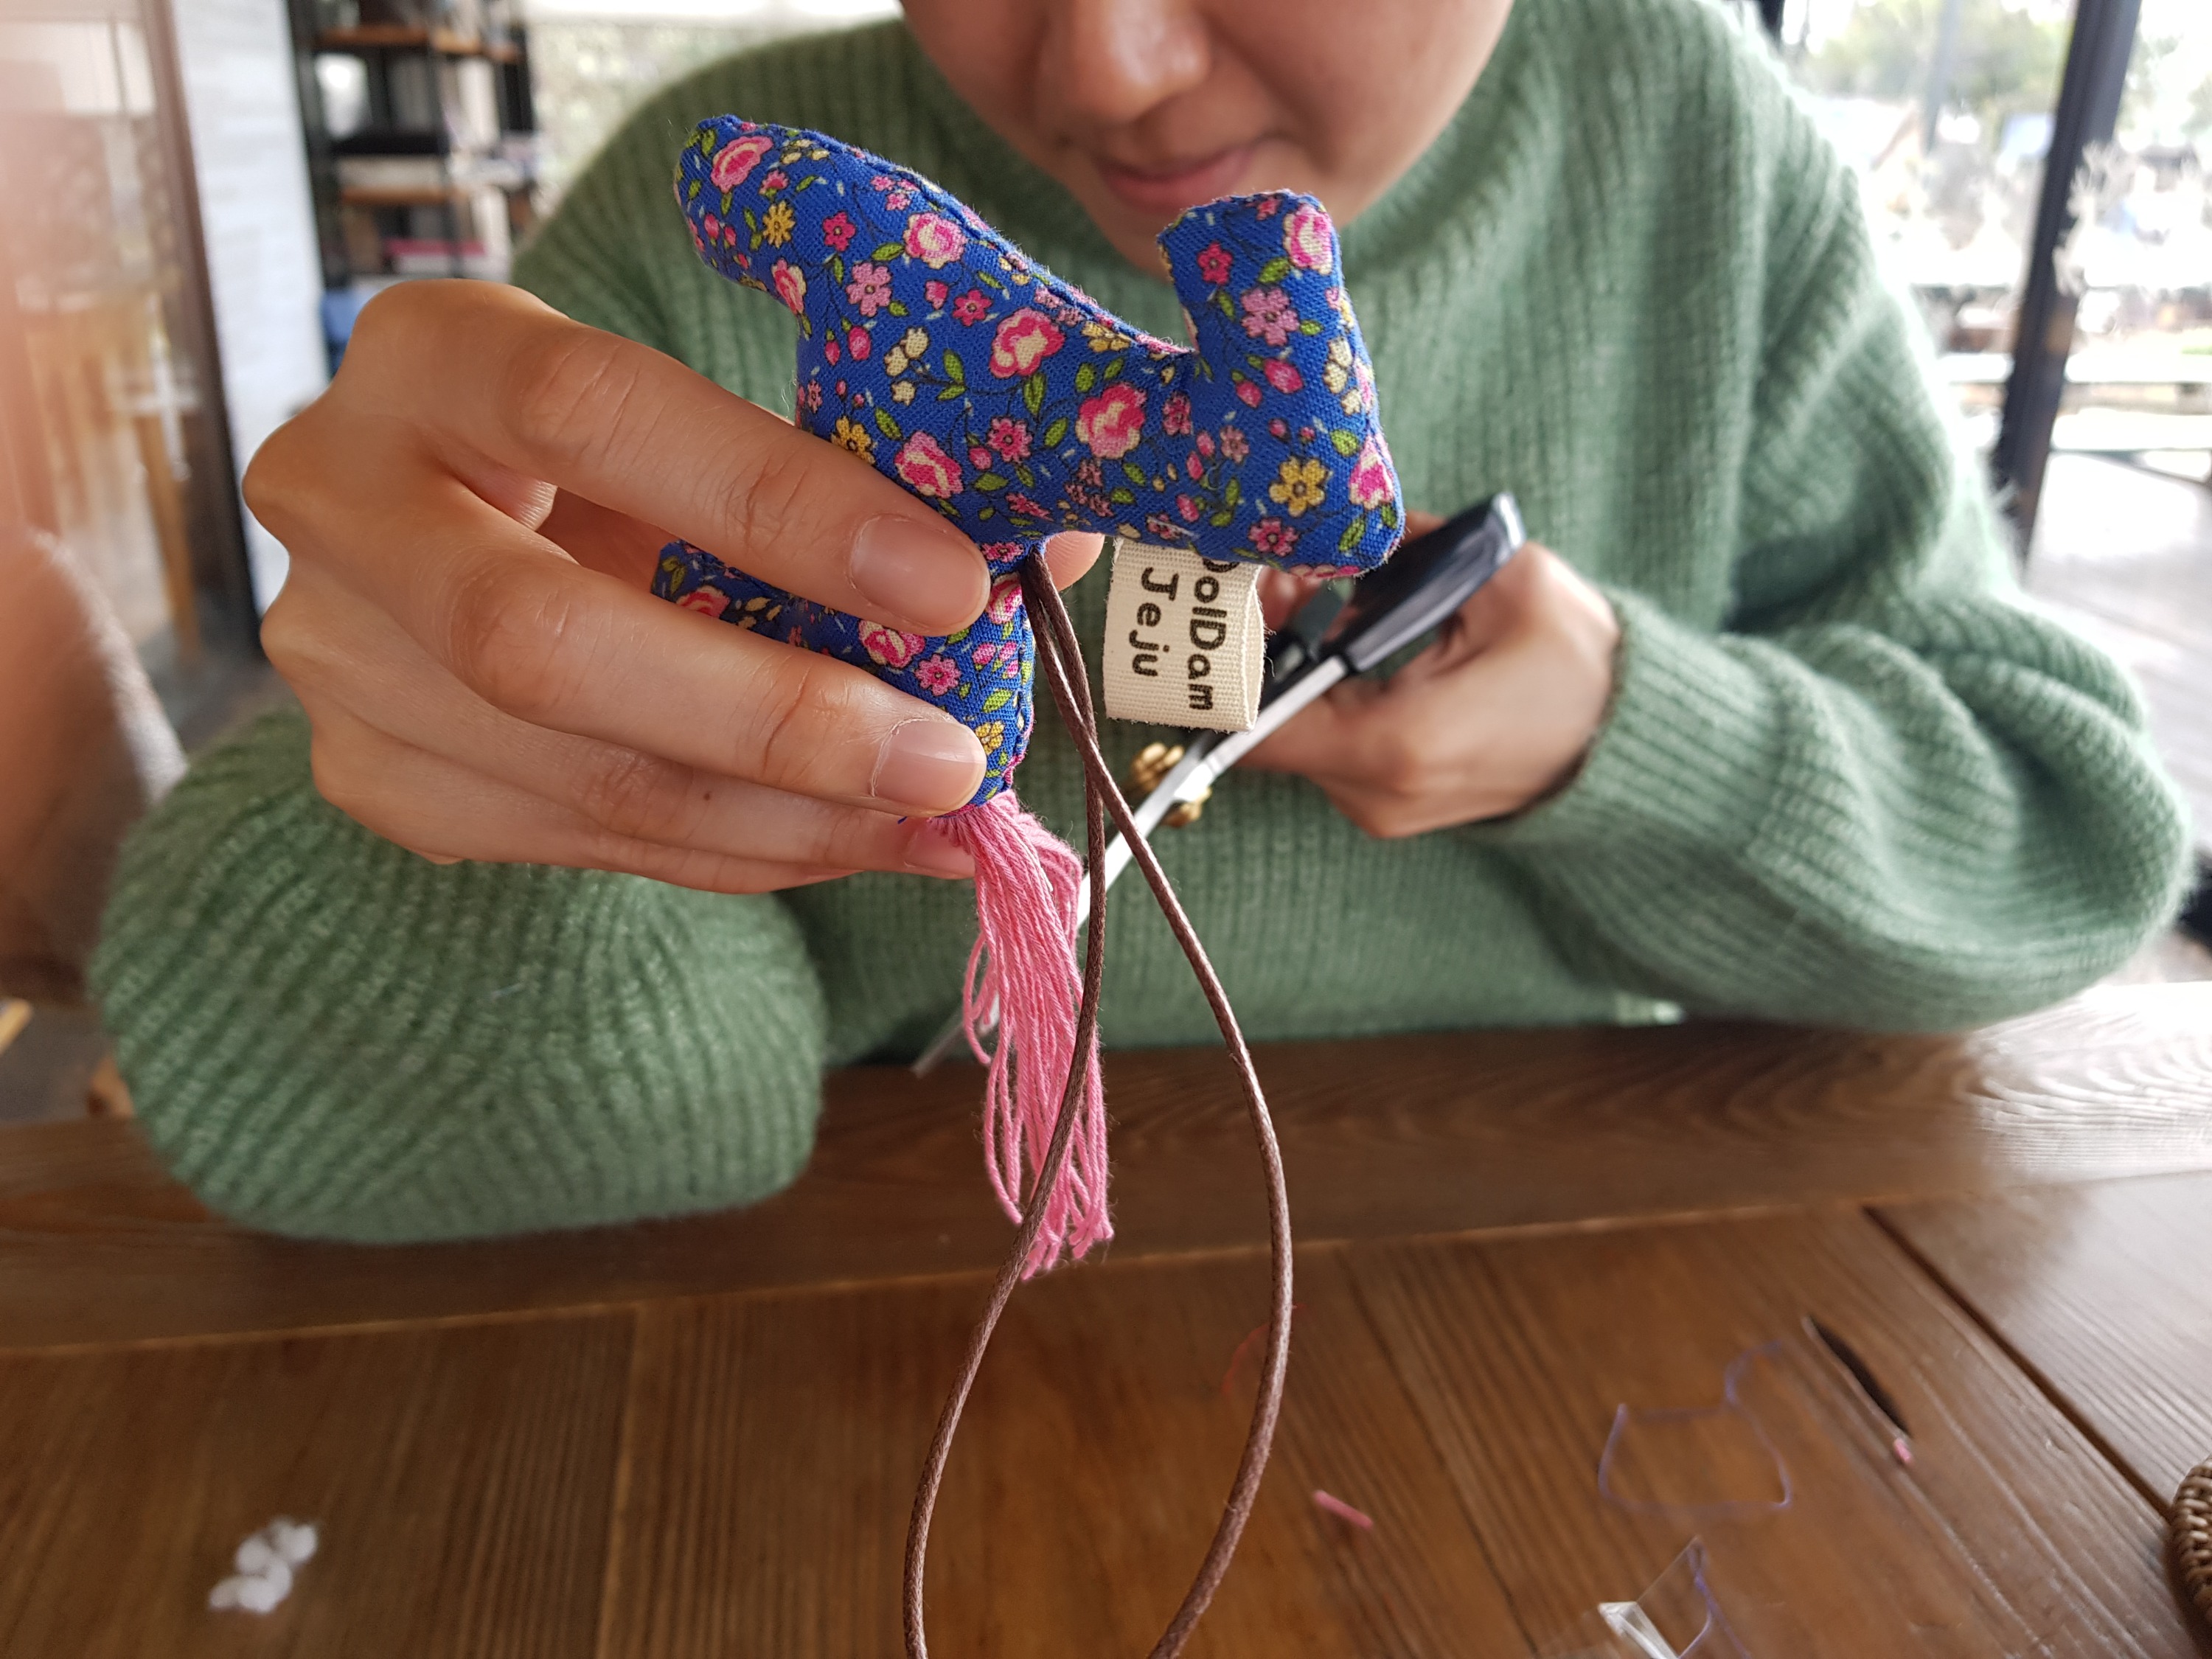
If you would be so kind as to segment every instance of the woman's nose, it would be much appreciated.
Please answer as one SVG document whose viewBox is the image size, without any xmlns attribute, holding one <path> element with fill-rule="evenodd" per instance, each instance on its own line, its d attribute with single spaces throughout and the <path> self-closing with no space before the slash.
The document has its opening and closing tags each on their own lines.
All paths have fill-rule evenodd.
<svg viewBox="0 0 2212 1659">
<path fill-rule="evenodd" d="M 1204 83 L 1211 70 L 1211 46 L 1201 9 L 1186 0 L 1048 0 L 1042 66 L 1050 100 L 1079 118 L 1104 127 L 1133 123 L 1160 105 Z"/>
</svg>

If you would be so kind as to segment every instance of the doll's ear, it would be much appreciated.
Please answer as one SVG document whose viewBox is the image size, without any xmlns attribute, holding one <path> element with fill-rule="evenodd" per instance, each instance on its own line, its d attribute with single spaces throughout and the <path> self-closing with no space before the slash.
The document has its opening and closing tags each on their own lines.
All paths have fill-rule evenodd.
<svg viewBox="0 0 2212 1659">
<path fill-rule="evenodd" d="M 1338 280 L 1342 257 L 1332 220 L 1317 199 L 1292 192 L 1273 191 L 1220 200 L 1188 210 L 1157 239 L 1185 309 L 1195 315 L 1218 306 L 1217 296 L 1223 289 L 1239 290 L 1257 283 L 1277 283 L 1307 275 Z"/>
<path fill-rule="evenodd" d="M 1200 431 L 1237 430 L 1281 487 L 1270 492 L 1298 520 L 1268 530 L 1278 548 L 1255 541 L 1236 549 L 1237 556 L 1310 569 L 1354 572 L 1378 566 L 1397 545 L 1404 516 L 1399 483 L 1382 434 L 1369 356 L 1343 285 L 1341 250 L 1327 212 L 1311 198 L 1279 192 L 1218 201 L 1188 211 L 1160 236 L 1194 339 L 1188 382 L 1191 420 Z"/>
</svg>

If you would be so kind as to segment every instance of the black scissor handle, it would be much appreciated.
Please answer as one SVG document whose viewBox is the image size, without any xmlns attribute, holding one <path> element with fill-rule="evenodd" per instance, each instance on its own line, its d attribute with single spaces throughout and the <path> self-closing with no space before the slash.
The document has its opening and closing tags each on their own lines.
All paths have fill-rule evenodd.
<svg viewBox="0 0 2212 1659">
<path fill-rule="evenodd" d="M 1322 642 L 1319 655 L 1341 655 L 1352 674 L 1365 672 L 1444 621 L 1502 568 L 1523 544 L 1526 531 L 1512 495 L 1501 491 L 1401 548 L 1384 566 L 1355 584 L 1350 598 Z"/>
</svg>

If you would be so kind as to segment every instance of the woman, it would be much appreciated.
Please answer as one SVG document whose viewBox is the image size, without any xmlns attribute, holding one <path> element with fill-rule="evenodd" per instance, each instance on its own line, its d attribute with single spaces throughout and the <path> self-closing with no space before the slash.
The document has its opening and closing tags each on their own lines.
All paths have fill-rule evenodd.
<svg viewBox="0 0 2212 1659">
<path fill-rule="evenodd" d="M 976 550 L 892 483 L 788 425 L 790 321 L 699 265 L 666 180 L 695 120 L 724 112 L 827 131 L 934 176 L 1042 261 L 1154 333 L 1181 328 L 1150 238 L 1188 204 L 1264 186 L 1310 190 L 1332 210 L 1407 497 L 1437 512 L 1510 488 L 1540 541 L 1388 685 L 1347 687 L 1272 741 L 1162 852 L 1255 1038 L 1723 1012 L 1886 1027 L 1955 1027 L 2052 1001 L 2124 960 L 2177 898 L 2184 821 L 2113 665 L 2021 605 L 1983 496 L 1954 457 L 1902 311 L 1879 283 L 1852 184 L 1753 40 L 1700 0 L 1369 0 L 1353 20 L 1324 0 L 910 0 L 904 22 L 742 55 L 659 95 L 592 166 L 517 270 L 523 289 L 410 284 L 368 307 L 335 386 L 256 459 L 248 500 L 295 556 L 265 639 L 305 707 L 205 761 L 133 844 L 97 973 L 148 1132 L 209 1202 L 252 1223 L 309 1234 L 394 1239 L 578 1224 L 753 1200 L 804 1164 L 823 1066 L 909 1052 L 951 1006 L 972 925 L 962 855 L 927 823 L 970 793 L 983 760 L 969 732 L 859 672 L 685 613 L 645 592 L 655 550 L 674 534 L 799 594 L 927 635 L 963 627 L 986 594 Z M 1210 1028 L 1158 918 L 1134 902 L 1114 911 L 1104 1030 L 1119 1044 L 1197 1040 Z M 1065 826 L 1079 797 L 1072 755 L 1047 720 L 1018 781 L 1026 802 Z M 1097 548 L 1064 537 L 1051 555 L 1066 584 Z M 1091 582 L 1071 597 L 1094 635 L 1103 599 Z M 1119 727 L 1120 754 L 1164 732 Z"/>
</svg>

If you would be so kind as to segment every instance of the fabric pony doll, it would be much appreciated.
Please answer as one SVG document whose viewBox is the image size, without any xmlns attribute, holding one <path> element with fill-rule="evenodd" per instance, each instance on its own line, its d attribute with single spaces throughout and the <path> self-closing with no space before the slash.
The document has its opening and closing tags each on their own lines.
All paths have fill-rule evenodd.
<svg viewBox="0 0 2212 1659">
<path fill-rule="evenodd" d="M 1370 362 L 1342 283 L 1335 231 L 1317 201 L 1285 191 L 1229 198 L 1190 210 L 1159 237 L 1194 342 L 1189 349 L 1147 336 L 1028 259 L 962 203 L 920 176 L 822 134 L 725 117 L 702 122 L 682 153 L 674 187 L 702 258 L 718 273 L 775 295 L 799 321 L 795 419 L 923 499 L 982 547 L 994 577 L 987 609 L 967 630 L 930 639 L 796 598 L 678 540 L 662 550 L 653 591 L 685 608 L 860 665 L 973 729 L 988 757 L 981 787 L 946 825 L 975 855 L 980 927 L 966 994 L 972 1040 L 978 1010 L 999 1006 L 1000 1039 L 988 1059 L 987 1135 L 994 1186 L 1018 1220 L 1025 1167 L 1040 1168 L 1073 1054 L 1079 860 L 1017 804 L 1010 785 L 1032 730 L 1035 646 L 1016 568 L 1060 529 L 1091 531 L 1304 573 L 1355 574 L 1380 564 L 1398 544 L 1403 518 L 1398 482 L 1380 427 Z M 1108 1237 L 1104 1121 L 1093 1040 L 1074 1154 L 1050 1194 L 1029 1272 Z"/>
</svg>

